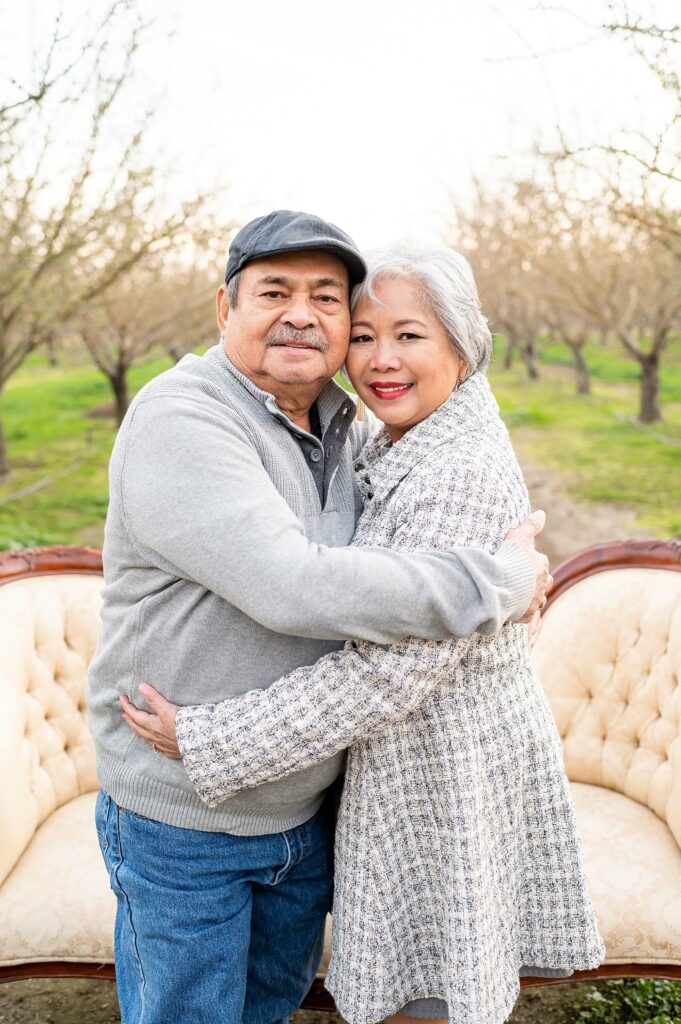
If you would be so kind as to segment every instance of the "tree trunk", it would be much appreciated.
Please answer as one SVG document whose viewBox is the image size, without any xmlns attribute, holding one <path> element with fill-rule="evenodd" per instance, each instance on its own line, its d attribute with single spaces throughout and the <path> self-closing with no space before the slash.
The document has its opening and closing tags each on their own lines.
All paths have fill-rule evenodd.
<svg viewBox="0 0 681 1024">
<path fill-rule="evenodd" d="M 54 368 L 58 366 L 57 349 L 56 341 L 54 337 L 51 333 L 48 337 L 46 344 L 47 350 L 47 356 L 50 367 Z"/>
<path fill-rule="evenodd" d="M 567 341 L 573 355 L 577 389 L 577 394 L 590 394 L 590 380 L 588 367 L 582 353 L 584 342 L 573 342 Z"/>
<path fill-rule="evenodd" d="M 174 360 L 175 363 L 178 363 L 185 353 L 180 347 L 176 347 L 172 345 L 166 346 L 166 351 L 170 357 Z"/>
<path fill-rule="evenodd" d="M 128 393 L 127 368 L 119 367 L 115 373 L 108 375 L 115 398 L 115 405 L 117 425 L 120 426 L 126 413 L 130 403 L 130 398 Z"/>
<path fill-rule="evenodd" d="M 504 355 L 503 366 L 505 370 L 510 370 L 512 366 L 515 347 L 513 340 L 509 337 L 507 337 Z"/>
<path fill-rule="evenodd" d="M 656 351 L 639 360 L 641 367 L 640 384 L 640 399 L 639 420 L 645 424 L 662 419 L 659 401 L 659 355 Z"/>
<path fill-rule="evenodd" d="M 537 356 L 534 343 L 523 345 L 520 346 L 520 353 L 527 370 L 530 380 L 539 380 L 539 371 L 537 361 Z"/>
<path fill-rule="evenodd" d="M 6 441 L 4 431 L 1 413 L 2 407 L 0 403 L 0 480 L 6 478 L 9 474 L 10 469 L 7 451 Z M 0 401 L 2 397 L 2 394 L 0 390 Z"/>
</svg>

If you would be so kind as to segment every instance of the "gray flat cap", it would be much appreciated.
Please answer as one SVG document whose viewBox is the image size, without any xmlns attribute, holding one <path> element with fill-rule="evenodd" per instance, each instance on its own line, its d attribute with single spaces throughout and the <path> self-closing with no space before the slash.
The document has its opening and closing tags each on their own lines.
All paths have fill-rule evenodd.
<svg viewBox="0 0 681 1024">
<path fill-rule="evenodd" d="M 339 258 L 347 268 L 351 288 L 365 278 L 367 270 L 366 265 L 356 245 L 348 235 L 336 226 L 313 215 L 298 211 L 278 210 L 251 221 L 240 230 L 231 242 L 225 276 L 225 284 L 251 260 L 291 252 L 318 249 L 328 251 Z"/>
</svg>

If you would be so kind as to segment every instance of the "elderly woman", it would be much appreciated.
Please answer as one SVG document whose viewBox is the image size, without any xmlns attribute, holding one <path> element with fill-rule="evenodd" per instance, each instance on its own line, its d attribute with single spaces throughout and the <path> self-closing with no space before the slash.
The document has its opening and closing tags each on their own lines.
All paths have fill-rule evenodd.
<svg viewBox="0 0 681 1024">
<path fill-rule="evenodd" d="M 350 1024 L 372 1024 L 389 1015 L 447 1019 L 454 1024 L 502 1024 L 512 1012 L 522 974 L 563 976 L 599 965 L 604 953 L 590 901 L 557 731 L 544 692 L 530 665 L 526 626 L 508 625 L 497 635 L 438 642 L 407 639 L 389 648 L 356 641 L 269 686 L 218 704 L 179 708 L 176 720 L 177 741 L 192 782 L 202 799 L 213 806 L 241 788 L 257 786 L 321 761 L 350 746 L 337 826 L 333 951 L 326 984 Z M 352 336 L 346 367 L 357 393 L 385 424 L 366 445 L 355 465 L 366 504 L 352 543 L 411 551 L 469 545 L 495 550 L 507 532 L 529 513 L 529 496 L 485 374 L 492 345 L 468 263 L 454 252 L 401 250 L 374 258 L 365 282 L 353 293 Z"/>
</svg>

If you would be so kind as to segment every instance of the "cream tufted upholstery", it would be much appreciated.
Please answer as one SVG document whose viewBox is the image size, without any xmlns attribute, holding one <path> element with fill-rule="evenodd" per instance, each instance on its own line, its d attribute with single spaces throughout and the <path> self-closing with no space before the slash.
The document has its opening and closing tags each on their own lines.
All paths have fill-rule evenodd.
<svg viewBox="0 0 681 1024">
<path fill-rule="evenodd" d="M 565 590 L 548 608 L 534 658 L 561 732 L 596 914 L 607 948 L 606 964 L 681 965 L 681 573 L 656 569 L 617 569 L 591 576 Z M 86 669 L 96 642 L 102 581 L 100 577 L 59 574 L 0 585 L 0 966 L 58 961 L 112 962 L 115 905 L 98 848 L 93 819 L 96 781 L 93 746 L 86 725 L 84 698 Z"/>
<path fill-rule="evenodd" d="M 97 788 L 93 745 L 87 726 L 84 693 L 87 667 L 95 647 L 99 626 L 101 577 L 66 575 L 19 580 L 0 587 L 0 818 L 0 884 L 41 823 L 59 807 L 75 797 Z"/>
<path fill-rule="evenodd" d="M 535 665 L 549 698 L 563 742 L 567 772 L 571 780 L 605 787 L 647 806 L 665 823 L 680 846 L 681 840 L 681 572 L 634 568 L 606 571 L 576 583 L 556 600 L 545 614 L 541 638 L 535 650 Z"/>
</svg>

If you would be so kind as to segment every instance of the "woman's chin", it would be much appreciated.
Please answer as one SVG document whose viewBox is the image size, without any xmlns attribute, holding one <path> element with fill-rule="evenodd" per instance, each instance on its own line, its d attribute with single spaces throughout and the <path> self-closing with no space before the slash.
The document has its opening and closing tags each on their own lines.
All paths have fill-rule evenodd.
<svg viewBox="0 0 681 1024">
<path fill-rule="evenodd" d="M 379 399 L 373 393 L 368 397 L 360 396 L 372 413 L 388 427 L 393 426 L 407 429 L 429 416 L 434 409 L 422 409 L 412 401 L 400 399 L 394 400 L 385 400 Z"/>
<path fill-rule="evenodd" d="M 397 410 L 386 410 L 383 406 L 376 407 L 375 405 L 370 409 L 378 419 L 382 421 L 390 436 L 393 443 L 400 438 L 412 428 L 427 418 L 434 410 L 410 412 L 410 414 L 405 414 L 400 415 Z"/>
</svg>

